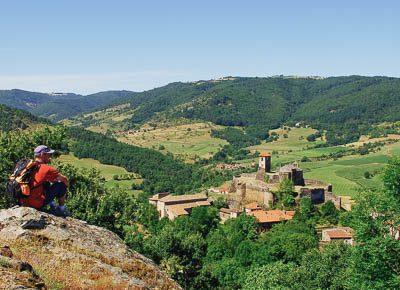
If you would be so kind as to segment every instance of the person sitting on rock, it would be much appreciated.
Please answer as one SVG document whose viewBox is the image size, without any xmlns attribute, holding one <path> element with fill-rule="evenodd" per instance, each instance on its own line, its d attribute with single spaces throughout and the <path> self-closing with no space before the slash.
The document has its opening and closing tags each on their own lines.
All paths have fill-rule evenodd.
<svg viewBox="0 0 400 290">
<path fill-rule="evenodd" d="M 70 215 L 65 205 L 66 194 L 69 183 L 68 178 L 64 176 L 56 169 L 48 164 L 51 160 L 52 155 L 55 151 L 44 145 L 40 145 L 34 149 L 35 162 L 37 163 L 37 167 L 34 172 L 31 180 L 30 189 L 30 195 L 19 200 L 21 205 L 35 208 L 42 211 L 47 205 L 51 208 L 49 213 L 59 216 L 65 217 Z M 58 201 L 58 206 L 56 205 L 55 201 L 56 197 Z"/>
</svg>

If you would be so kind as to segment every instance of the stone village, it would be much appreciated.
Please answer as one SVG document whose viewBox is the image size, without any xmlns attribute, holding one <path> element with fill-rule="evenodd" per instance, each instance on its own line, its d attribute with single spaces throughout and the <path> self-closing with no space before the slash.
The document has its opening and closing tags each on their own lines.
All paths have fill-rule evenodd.
<svg viewBox="0 0 400 290">
<path fill-rule="evenodd" d="M 301 198 L 306 197 L 310 198 L 313 204 L 321 204 L 331 200 L 337 209 L 341 209 L 341 198 L 334 195 L 332 185 L 318 180 L 304 179 L 302 169 L 295 163 L 282 166 L 276 171 L 271 171 L 271 154 L 267 153 L 261 153 L 259 157 L 258 171 L 254 173 L 246 173 L 233 177 L 229 187 L 218 190 L 210 189 L 209 193 L 219 194 L 225 196 L 229 207 L 227 208 L 221 208 L 219 213 L 222 223 L 231 218 L 235 218 L 242 214 L 254 216 L 258 223 L 259 229 L 263 231 L 270 229 L 274 224 L 293 219 L 295 211 L 289 210 L 273 209 L 276 203 L 277 198 L 275 192 L 279 190 L 279 185 L 284 179 L 288 179 L 292 181 L 296 195 L 295 199 L 297 204 Z M 174 196 L 168 193 L 159 193 L 149 198 L 149 202 L 155 206 L 161 218 L 166 217 L 171 220 L 183 215 L 189 215 L 192 208 L 200 206 L 210 206 L 212 199 L 205 193 L 198 194 Z M 353 245 L 353 234 L 351 228 L 339 227 L 322 229 L 322 243 L 329 243 L 333 241 L 343 241 Z"/>
</svg>

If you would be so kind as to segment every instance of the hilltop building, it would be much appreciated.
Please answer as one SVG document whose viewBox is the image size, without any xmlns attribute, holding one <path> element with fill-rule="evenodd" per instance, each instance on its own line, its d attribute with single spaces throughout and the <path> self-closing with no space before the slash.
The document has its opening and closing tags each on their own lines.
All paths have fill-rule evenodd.
<svg viewBox="0 0 400 290">
<path fill-rule="evenodd" d="M 271 156 L 270 154 L 265 152 L 260 154 L 259 163 L 259 170 L 260 170 L 266 173 L 271 172 Z"/>
<path fill-rule="evenodd" d="M 159 193 L 149 198 L 149 202 L 157 207 L 157 211 L 159 212 L 160 218 L 166 217 L 171 220 L 183 215 L 189 215 L 192 209 L 196 207 L 203 206 L 210 206 L 210 201 L 206 195 L 202 194 L 184 195 L 174 196 L 168 193 Z"/>
<path fill-rule="evenodd" d="M 303 170 L 295 163 L 282 166 L 276 171 L 271 171 L 271 164 L 272 158 L 269 153 L 261 153 L 259 157 L 259 167 L 257 172 L 252 174 L 245 173 L 234 177 L 227 195 L 229 204 L 233 208 L 240 208 L 246 203 L 256 202 L 268 208 L 274 205 L 276 201 L 276 197 L 275 193 L 279 188 L 279 184 L 285 179 L 290 179 L 294 185 L 294 189 L 297 194 L 296 201 L 303 197 L 309 197 L 314 204 L 318 204 L 323 203 L 329 200 L 333 202 L 337 208 L 341 208 L 341 199 L 332 193 L 332 185 L 318 180 L 305 179 L 303 175 Z"/>
</svg>

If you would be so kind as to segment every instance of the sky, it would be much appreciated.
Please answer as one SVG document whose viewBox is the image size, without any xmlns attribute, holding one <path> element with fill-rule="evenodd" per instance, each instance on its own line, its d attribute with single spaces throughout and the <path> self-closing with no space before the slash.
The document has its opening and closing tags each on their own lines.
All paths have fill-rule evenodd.
<svg viewBox="0 0 400 290">
<path fill-rule="evenodd" d="M 0 89 L 16 88 L 44 92 L 70 92 L 86 94 L 107 90 L 123 89 L 137 91 L 147 90 L 176 81 L 190 81 L 211 79 L 226 76 L 250 76 L 297 75 L 301 76 L 378 75 L 400 77 L 400 1 L 339 0 L 331 1 L 303 1 L 207 0 L 165 1 L 81 0 L 50 1 L 40 0 L 0 0 Z"/>
</svg>

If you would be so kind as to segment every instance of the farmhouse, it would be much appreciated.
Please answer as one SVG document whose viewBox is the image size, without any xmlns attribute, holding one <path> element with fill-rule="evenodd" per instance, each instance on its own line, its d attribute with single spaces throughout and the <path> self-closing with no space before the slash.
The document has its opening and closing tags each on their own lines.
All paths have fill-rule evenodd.
<svg viewBox="0 0 400 290">
<path fill-rule="evenodd" d="M 346 227 L 334 227 L 336 228 L 331 228 L 322 230 L 322 236 L 321 243 L 324 244 L 335 242 L 342 242 L 350 245 L 354 245 L 353 232 L 352 228 Z"/>
<path fill-rule="evenodd" d="M 189 215 L 192 209 L 192 208 L 202 206 L 210 206 L 210 201 L 206 195 L 202 194 L 184 195 L 174 196 L 168 193 L 159 193 L 149 198 L 149 202 L 157 207 L 157 211 L 159 212 L 160 218 L 166 217 L 171 220 L 183 215 Z"/>
</svg>

